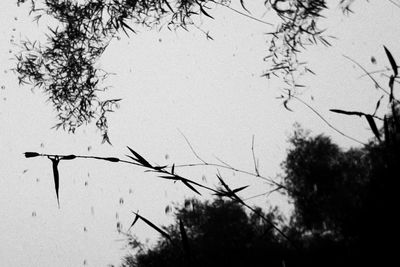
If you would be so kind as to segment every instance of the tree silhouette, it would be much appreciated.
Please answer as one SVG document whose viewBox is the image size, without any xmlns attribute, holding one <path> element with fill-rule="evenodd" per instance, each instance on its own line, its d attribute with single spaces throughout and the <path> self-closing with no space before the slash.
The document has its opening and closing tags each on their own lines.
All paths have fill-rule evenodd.
<svg viewBox="0 0 400 267">
<path fill-rule="evenodd" d="M 218 198 L 213 201 L 201 202 L 195 199 L 187 199 L 182 207 L 176 206 L 175 223 L 163 228 L 171 235 L 171 240 L 161 237 L 154 248 L 139 251 L 135 256 L 127 256 L 124 260 L 124 266 L 265 266 L 266 261 L 273 266 L 281 266 L 283 260 L 281 239 L 278 233 L 271 231 L 270 226 L 254 214 L 249 216 L 240 204 L 234 201 Z M 270 211 L 266 216 L 275 223 L 281 222 L 281 218 L 276 209 Z M 181 235 L 184 230 L 186 238 Z M 138 247 L 137 242 L 134 247 Z"/>
</svg>

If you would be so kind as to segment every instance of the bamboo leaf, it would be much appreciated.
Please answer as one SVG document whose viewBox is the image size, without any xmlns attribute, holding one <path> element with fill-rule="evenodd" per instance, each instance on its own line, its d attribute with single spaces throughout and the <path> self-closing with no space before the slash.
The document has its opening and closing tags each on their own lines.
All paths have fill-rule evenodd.
<svg viewBox="0 0 400 267">
<path fill-rule="evenodd" d="M 137 216 L 148 225 L 158 232 L 167 239 L 171 241 L 171 243 L 173 243 L 171 238 L 169 234 L 164 231 L 160 228 L 158 227 L 150 221 L 144 217 L 140 215 L 137 212 L 136 214 Z"/>
<path fill-rule="evenodd" d="M 389 61 L 393 71 L 395 78 L 398 74 L 397 65 L 392 55 L 388 49 L 384 45 L 384 49 Z"/>
<path fill-rule="evenodd" d="M 331 112 L 342 114 L 349 115 L 353 115 L 362 116 L 367 114 L 361 113 L 363 112 L 351 111 L 347 111 L 336 109 L 330 109 Z"/>
<path fill-rule="evenodd" d="M 40 155 L 39 153 L 35 152 L 25 152 L 24 154 L 26 158 L 36 157 Z"/>
<path fill-rule="evenodd" d="M 244 0 L 240 0 L 240 3 L 243 9 L 250 14 L 251 14 L 249 10 L 245 7 L 244 2 Z"/>
<path fill-rule="evenodd" d="M 59 200 L 59 177 L 58 166 L 59 160 L 58 156 L 57 156 L 53 158 L 49 157 L 49 158 L 52 162 L 52 166 L 53 172 L 54 183 L 56 194 L 57 199 L 58 207 L 60 207 Z"/>
<path fill-rule="evenodd" d="M 378 129 L 372 116 L 373 115 L 366 114 L 365 116 L 370 126 L 370 127 L 374 134 L 377 138 L 380 142 L 381 141 L 380 134 Z"/>
<path fill-rule="evenodd" d="M 59 159 L 62 160 L 71 160 L 76 158 L 76 156 L 74 155 L 66 155 L 68 156 L 63 156 Z"/>
<path fill-rule="evenodd" d="M 212 19 L 214 19 L 214 17 L 213 17 L 205 11 L 202 5 L 200 3 L 199 5 L 200 9 L 201 13 L 202 13 L 208 17 Z"/>
<path fill-rule="evenodd" d="M 382 100 L 384 96 L 382 95 L 378 101 L 377 102 L 375 110 L 373 114 L 374 115 L 375 115 L 380 106 L 381 100 Z"/>
<path fill-rule="evenodd" d="M 129 147 L 127 147 L 136 158 L 136 161 L 140 163 L 144 166 L 151 168 L 152 168 L 152 165 L 139 154 L 133 150 Z"/>
<path fill-rule="evenodd" d="M 104 158 L 102 159 L 108 161 L 113 162 L 118 162 L 121 160 L 119 158 L 111 157 L 106 157 L 108 158 Z"/>
<path fill-rule="evenodd" d="M 136 214 L 135 218 L 132 223 L 128 230 L 133 227 L 136 222 L 138 221 L 139 217 L 138 212 L 134 213 Z"/>
<path fill-rule="evenodd" d="M 174 13 L 174 11 L 168 1 L 169 0 L 164 0 L 165 3 L 172 13 L 173 11 Z"/>
<path fill-rule="evenodd" d="M 179 179 L 189 188 L 193 191 L 200 195 L 202 194 L 198 191 L 187 181 L 190 181 L 184 178 Z"/>
<path fill-rule="evenodd" d="M 288 100 L 285 100 L 283 103 L 283 104 L 286 110 L 287 109 L 289 111 L 293 112 L 293 110 L 288 107 Z"/>
<path fill-rule="evenodd" d="M 249 185 L 245 186 L 243 186 L 239 188 L 234 189 L 233 191 L 232 189 L 232 193 L 236 193 L 248 187 Z"/>
</svg>

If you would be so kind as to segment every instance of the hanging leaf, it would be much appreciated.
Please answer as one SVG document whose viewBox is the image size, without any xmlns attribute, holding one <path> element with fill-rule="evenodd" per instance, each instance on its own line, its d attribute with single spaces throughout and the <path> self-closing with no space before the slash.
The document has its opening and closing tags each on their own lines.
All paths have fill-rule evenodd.
<svg viewBox="0 0 400 267">
<path fill-rule="evenodd" d="M 213 17 L 205 11 L 202 5 L 200 3 L 199 5 L 200 9 L 201 13 L 202 13 L 208 17 L 212 19 L 214 19 L 214 17 Z"/>
<path fill-rule="evenodd" d="M 240 3 L 243 9 L 250 14 L 251 14 L 249 10 L 245 7 L 244 2 L 244 0 L 240 0 Z"/>
<path fill-rule="evenodd" d="M 56 194 L 57 199 L 58 207 L 60 207 L 59 200 L 59 177 L 58 166 L 59 160 L 60 160 L 58 156 L 54 156 L 56 157 L 48 157 L 52 162 L 52 166 L 53 172 L 54 182 Z"/>
<path fill-rule="evenodd" d="M 370 126 L 370 127 L 374 134 L 377 138 L 380 142 L 381 141 L 380 136 L 379 130 L 378 129 L 372 116 L 373 115 L 366 114 L 365 116 Z"/>
<path fill-rule="evenodd" d="M 382 100 L 384 96 L 382 95 L 378 101 L 377 102 L 375 110 L 373 114 L 374 115 L 375 115 L 380 106 L 381 100 Z"/>
<path fill-rule="evenodd" d="M 398 74 L 397 65 L 392 55 L 388 49 L 384 46 L 384 49 L 389 61 L 393 71 L 395 78 Z"/>
<path fill-rule="evenodd" d="M 289 111 L 293 112 L 293 110 L 288 107 L 288 100 L 285 100 L 283 103 L 283 104 L 286 110 L 287 109 Z"/>
</svg>

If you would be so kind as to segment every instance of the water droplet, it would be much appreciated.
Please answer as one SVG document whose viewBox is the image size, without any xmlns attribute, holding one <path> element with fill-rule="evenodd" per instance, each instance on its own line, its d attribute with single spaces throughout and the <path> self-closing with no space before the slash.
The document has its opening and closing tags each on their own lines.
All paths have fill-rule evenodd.
<svg viewBox="0 0 400 267">
<path fill-rule="evenodd" d="M 7 70 L 4 70 L 4 73 L 7 74 L 8 73 Z"/>
<path fill-rule="evenodd" d="M 119 219 L 119 215 L 120 214 L 116 213 L 115 218 L 118 219 Z"/>
<path fill-rule="evenodd" d="M 130 187 L 129 192 L 130 195 L 131 193 L 132 195 L 133 191 Z"/>
<path fill-rule="evenodd" d="M 85 184 L 83 185 L 88 186 L 88 181 L 85 181 Z"/>
<path fill-rule="evenodd" d="M 86 232 L 87 232 L 87 228 L 85 227 L 83 227 L 83 231 Z"/>
<path fill-rule="evenodd" d="M 120 233 L 122 230 L 122 223 L 121 222 L 117 222 L 116 228 L 117 226 L 117 231 Z"/>
<path fill-rule="evenodd" d="M 40 180 L 39 178 L 36 178 L 36 179 L 37 184 Z"/>
<path fill-rule="evenodd" d="M 11 48 L 9 51 L 10 55 L 12 52 Z"/>
<path fill-rule="evenodd" d="M 16 30 L 16 28 L 14 28 L 11 30 L 15 32 Z"/>
<path fill-rule="evenodd" d="M 18 19 L 18 17 L 14 17 L 14 20 L 17 21 Z"/>
<path fill-rule="evenodd" d="M 24 171 L 23 169 L 23 174 L 25 174 L 28 170 L 29 169 L 25 169 Z"/>
<path fill-rule="evenodd" d="M 119 204 L 122 205 L 124 204 L 124 199 L 121 197 L 119 201 Z"/>
<path fill-rule="evenodd" d="M 162 42 L 162 38 L 160 38 L 157 40 L 161 43 Z"/>
<path fill-rule="evenodd" d="M 377 63 L 376 58 L 372 56 L 371 58 L 371 62 L 372 64 L 376 64 Z"/>
<path fill-rule="evenodd" d="M 32 212 L 32 217 L 36 217 L 37 215 L 35 211 Z"/>
<path fill-rule="evenodd" d="M 5 90 L 6 87 L 3 85 L 1 87 L 2 90 Z"/>
<path fill-rule="evenodd" d="M 88 146 L 87 149 L 89 151 L 93 150 L 92 149 L 92 146 Z"/>
<path fill-rule="evenodd" d="M 93 205 L 92 207 L 91 205 L 91 213 L 94 217 L 95 211 Z"/>
<path fill-rule="evenodd" d="M 165 156 L 166 161 L 167 160 L 169 159 L 169 155 L 167 153 Z"/>
<path fill-rule="evenodd" d="M 40 146 L 42 148 L 44 148 L 44 143 L 41 143 Z"/>
<path fill-rule="evenodd" d="M 87 265 L 87 261 L 86 258 L 83 262 L 83 265 Z"/>
</svg>

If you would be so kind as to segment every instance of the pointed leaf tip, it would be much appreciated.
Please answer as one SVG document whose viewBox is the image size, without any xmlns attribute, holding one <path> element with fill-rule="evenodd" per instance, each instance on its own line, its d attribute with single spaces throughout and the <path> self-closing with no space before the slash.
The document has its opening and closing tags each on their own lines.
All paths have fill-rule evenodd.
<svg viewBox="0 0 400 267">
<path fill-rule="evenodd" d="M 36 157 L 40 155 L 39 153 L 35 152 L 25 152 L 24 154 L 26 158 Z"/>
</svg>

